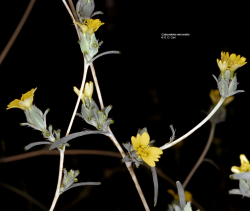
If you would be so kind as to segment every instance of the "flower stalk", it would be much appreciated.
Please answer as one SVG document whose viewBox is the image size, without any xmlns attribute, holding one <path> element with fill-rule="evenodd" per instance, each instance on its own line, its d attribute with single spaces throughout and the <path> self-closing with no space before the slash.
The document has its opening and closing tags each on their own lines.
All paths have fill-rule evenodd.
<svg viewBox="0 0 250 211">
<path fill-rule="evenodd" d="M 168 148 L 178 143 L 186 138 L 194 132 L 209 120 L 213 115 L 220 107 L 223 103 L 225 99 L 225 97 L 221 97 L 220 101 L 218 103 L 214 108 L 207 116 L 207 117 L 191 130 L 187 133 L 178 139 L 170 143 L 167 143 L 161 147 L 159 148 L 163 150 Z"/>
</svg>

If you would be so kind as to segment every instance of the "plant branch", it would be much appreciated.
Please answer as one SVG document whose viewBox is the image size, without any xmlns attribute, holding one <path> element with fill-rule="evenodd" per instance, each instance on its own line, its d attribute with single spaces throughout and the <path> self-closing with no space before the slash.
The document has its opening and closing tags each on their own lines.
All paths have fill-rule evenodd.
<svg viewBox="0 0 250 211">
<path fill-rule="evenodd" d="M 30 0 L 30 1 L 26 10 L 18 25 L 15 30 L 7 44 L 4 49 L 0 55 L 0 66 L 1 64 L 9 51 L 17 37 L 21 30 L 29 15 L 32 9 L 35 2 L 35 0 Z"/>
<path fill-rule="evenodd" d="M 54 198 L 52 204 L 50 208 L 50 211 L 53 211 L 54 209 L 60 194 L 61 181 L 62 177 L 63 166 L 64 158 L 65 145 L 64 144 L 62 151 L 60 148 L 60 162 L 59 166 L 58 181 L 56 190 Z"/>
<path fill-rule="evenodd" d="M 215 123 L 211 123 L 211 127 L 209 137 L 206 145 L 201 155 L 193 168 L 185 180 L 182 186 L 184 190 L 185 188 L 195 172 L 202 162 L 203 162 L 204 158 L 206 155 L 209 149 L 211 144 L 214 137 L 214 134 L 216 125 Z"/>
<path fill-rule="evenodd" d="M 26 199 L 32 203 L 33 203 L 43 210 L 48 211 L 48 208 L 41 203 L 37 200 L 31 196 L 27 193 L 25 193 L 25 192 L 18 189 L 10 185 L 0 182 L 0 184 L 2 187 L 6 187 L 5 188 L 10 190 Z"/>
<path fill-rule="evenodd" d="M 41 150 L 37 150 L 32 152 L 23 153 L 23 154 L 6 157 L 1 159 L 0 162 L 1 163 L 6 163 L 24 159 L 42 155 L 59 155 L 59 151 L 57 150 L 52 150 L 50 151 L 42 149 Z M 118 152 L 109 151 L 97 150 L 83 150 L 75 149 L 73 150 L 67 150 L 63 153 L 66 155 L 97 155 L 114 157 L 118 158 L 122 158 L 121 154 Z M 156 166 L 157 175 L 167 181 L 172 185 L 176 188 L 176 184 L 174 180 L 173 180 L 164 173 L 157 167 Z M 192 198 L 192 203 L 198 208 L 202 211 L 205 211 L 205 209 L 200 205 L 193 199 Z M 150 169 L 150 167 L 145 165 L 146 168 Z"/>
<path fill-rule="evenodd" d="M 196 130 L 199 128 L 210 119 L 213 115 L 220 107 L 224 101 L 226 99 L 223 97 L 222 96 L 220 100 L 214 108 L 203 121 L 202 121 L 195 127 L 187 133 L 178 139 L 170 143 L 168 143 L 164 145 L 161 147 L 159 148 L 163 150 L 168 148 L 178 143 L 183 140 L 190 135 Z"/>
</svg>

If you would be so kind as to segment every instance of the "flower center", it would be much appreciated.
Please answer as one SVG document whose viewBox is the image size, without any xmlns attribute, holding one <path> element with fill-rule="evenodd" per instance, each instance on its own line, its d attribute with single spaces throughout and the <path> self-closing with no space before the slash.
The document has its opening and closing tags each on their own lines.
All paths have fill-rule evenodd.
<svg viewBox="0 0 250 211">
<path fill-rule="evenodd" d="M 143 146 L 139 146 L 137 149 L 137 152 L 138 158 L 145 157 L 149 156 L 148 155 L 147 150 L 146 151 L 147 147 Z"/>
</svg>

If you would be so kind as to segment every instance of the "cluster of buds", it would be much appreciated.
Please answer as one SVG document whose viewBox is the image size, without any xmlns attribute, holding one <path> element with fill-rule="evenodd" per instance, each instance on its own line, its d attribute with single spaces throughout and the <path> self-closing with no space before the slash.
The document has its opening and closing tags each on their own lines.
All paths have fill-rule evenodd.
<svg viewBox="0 0 250 211">
<path fill-rule="evenodd" d="M 82 114 L 78 113 L 76 115 L 82 118 L 89 124 L 97 128 L 98 130 L 103 131 L 107 131 L 109 125 L 115 123 L 113 122 L 115 121 L 110 118 L 108 118 L 109 111 L 111 110 L 112 106 L 110 105 L 106 107 L 102 110 L 100 111 L 97 105 L 93 99 L 92 100 L 93 88 L 93 84 L 90 80 L 90 82 L 85 84 L 85 87 L 81 96 L 82 105 L 81 109 L 81 113 Z M 75 93 L 79 96 L 79 91 L 75 86 L 73 89 Z"/>
<path fill-rule="evenodd" d="M 237 81 L 236 74 L 234 74 L 235 70 L 239 68 L 246 64 L 248 62 L 245 62 L 246 58 L 242 57 L 241 58 L 239 54 L 236 58 L 236 54 L 231 54 L 229 57 L 229 53 L 221 52 L 221 60 L 217 59 L 217 63 L 221 72 L 220 77 L 219 75 L 218 79 L 214 76 L 215 79 L 217 83 L 219 91 L 221 96 L 226 98 L 240 92 L 245 92 L 242 90 L 235 91 L 237 90 Z"/>
<path fill-rule="evenodd" d="M 62 181 L 60 190 L 60 194 L 69 189 L 70 187 L 71 189 L 70 185 L 71 186 L 76 182 L 78 182 L 78 179 L 76 178 L 80 173 L 80 171 L 78 170 L 75 171 L 71 169 L 68 173 L 65 167 L 63 170 L 64 176 Z"/>
</svg>

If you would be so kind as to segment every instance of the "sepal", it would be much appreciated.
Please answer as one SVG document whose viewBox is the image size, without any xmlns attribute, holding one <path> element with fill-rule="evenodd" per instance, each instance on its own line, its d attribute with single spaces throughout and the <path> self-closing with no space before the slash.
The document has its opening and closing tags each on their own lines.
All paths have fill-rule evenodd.
<svg viewBox="0 0 250 211">
<path fill-rule="evenodd" d="M 77 114 L 77 116 L 79 116 L 83 118 L 86 122 L 87 123 L 97 128 L 98 130 L 103 131 L 107 131 L 109 125 L 114 123 L 114 121 L 110 118 L 108 118 L 109 111 L 111 110 L 112 106 L 105 107 L 101 112 L 99 109 L 99 108 L 93 99 L 91 99 L 91 102 L 86 96 L 85 98 L 85 104 L 82 104 L 81 114 Z"/>
<path fill-rule="evenodd" d="M 237 80 L 236 73 L 232 79 L 231 78 L 231 72 L 228 70 L 227 70 L 224 77 L 221 77 L 221 73 L 218 78 L 218 79 L 213 75 L 217 83 L 219 91 L 221 96 L 225 98 L 236 94 L 241 92 L 245 92 L 242 90 L 237 90 L 237 84 L 238 86 Z"/>
<path fill-rule="evenodd" d="M 235 194 L 245 196 L 250 198 L 250 172 L 244 172 L 242 173 L 237 173 L 230 175 L 230 178 L 233 179 L 239 180 L 239 189 L 234 189 L 230 191 L 229 190 L 229 194 Z"/>
<path fill-rule="evenodd" d="M 84 182 L 75 184 L 73 183 L 78 182 L 78 179 L 76 178 L 80 173 L 80 171 L 78 170 L 75 171 L 71 169 L 68 173 L 66 169 L 63 169 L 64 176 L 63 177 L 60 190 L 60 194 L 61 194 L 66 191 L 70 189 L 71 188 L 79 186 L 88 185 L 99 185 L 102 183 L 98 182 Z"/>
</svg>

